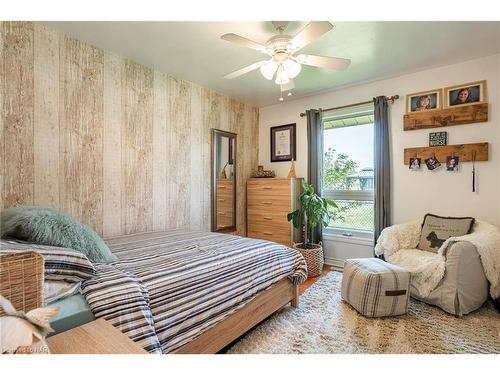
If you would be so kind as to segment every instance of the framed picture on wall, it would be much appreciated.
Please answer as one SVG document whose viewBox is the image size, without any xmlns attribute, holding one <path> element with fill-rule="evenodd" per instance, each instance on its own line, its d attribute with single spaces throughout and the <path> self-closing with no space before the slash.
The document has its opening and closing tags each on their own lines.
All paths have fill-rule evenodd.
<svg viewBox="0 0 500 375">
<path fill-rule="evenodd" d="M 483 103 L 487 101 L 487 85 L 486 80 L 464 84 L 447 87 L 444 90 L 445 94 L 445 107 L 452 107 L 465 105 L 475 103 Z"/>
<path fill-rule="evenodd" d="M 276 162 L 296 160 L 296 124 L 295 123 L 291 124 L 283 125 L 279 126 L 271 127 L 270 131 L 271 157 L 271 162 Z"/>
<path fill-rule="evenodd" d="M 433 132 L 429 133 L 429 145 L 430 147 L 447 145 L 447 132 Z"/>
<path fill-rule="evenodd" d="M 426 111 L 440 109 L 442 106 L 442 89 L 434 89 L 432 90 L 424 91 L 410 94 L 406 95 L 407 105 L 407 113 Z"/>
</svg>

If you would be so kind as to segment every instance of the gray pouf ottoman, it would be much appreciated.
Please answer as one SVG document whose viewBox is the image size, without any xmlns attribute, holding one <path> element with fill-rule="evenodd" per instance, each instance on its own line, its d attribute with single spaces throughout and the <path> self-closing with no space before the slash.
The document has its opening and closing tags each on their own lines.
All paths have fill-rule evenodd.
<svg viewBox="0 0 500 375">
<path fill-rule="evenodd" d="M 348 303 L 360 313 L 368 317 L 379 317 L 400 315 L 406 313 L 409 299 L 410 277 L 410 272 L 398 266 L 388 263 L 376 258 L 365 258 L 361 259 L 349 259 L 345 261 L 342 281 L 341 292 L 342 299 Z"/>
</svg>

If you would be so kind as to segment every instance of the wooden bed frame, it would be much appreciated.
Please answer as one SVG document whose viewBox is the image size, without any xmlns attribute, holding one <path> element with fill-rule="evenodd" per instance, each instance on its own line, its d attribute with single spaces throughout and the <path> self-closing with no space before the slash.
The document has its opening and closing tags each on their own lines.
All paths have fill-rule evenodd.
<svg viewBox="0 0 500 375">
<path fill-rule="evenodd" d="M 299 287 L 292 284 L 288 278 L 278 282 L 268 289 L 261 292 L 251 301 L 235 312 L 202 334 L 192 341 L 170 353 L 175 354 L 211 354 L 216 353 L 242 335 L 270 315 L 288 303 L 294 307 L 298 307 L 299 301 Z"/>
</svg>

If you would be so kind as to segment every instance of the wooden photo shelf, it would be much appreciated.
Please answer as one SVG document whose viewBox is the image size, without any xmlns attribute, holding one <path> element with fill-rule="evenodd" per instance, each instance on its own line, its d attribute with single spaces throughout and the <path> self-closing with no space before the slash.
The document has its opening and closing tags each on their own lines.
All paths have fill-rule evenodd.
<svg viewBox="0 0 500 375">
<path fill-rule="evenodd" d="M 403 127 L 405 131 L 458 125 L 478 123 L 488 121 L 488 103 L 479 103 L 454 107 L 449 107 L 442 109 L 410 113 L 403 115 Z"/>
<path fill-rule="evenodd" d="M 488 161 L 488 154 L 489 150 L 488 143 L 475 143 L 471 144 L 463 144 L 442 146 L 426 147 L 408 148 L 404 149 L 404 164 L 407 165 L 410 158 L 422 158 L 422 164 L 426 158 L 434 157 L 442 163 L 446 163 L 446 156 L 458 156 L 461 162 L 468 162 L 472 161 L 474 150 L 476 154 L 476 161 Z"/>
</svg>

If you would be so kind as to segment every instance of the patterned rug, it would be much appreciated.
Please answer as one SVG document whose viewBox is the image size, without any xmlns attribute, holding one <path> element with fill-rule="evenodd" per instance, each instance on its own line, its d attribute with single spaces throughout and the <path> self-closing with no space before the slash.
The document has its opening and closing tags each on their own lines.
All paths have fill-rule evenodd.
<svg viewBox="0 0 500 375">
<path fill-rule="evenodd" d="M 288 306 L 281 309 L 244 336 L 226 352 L 236 354 L 252 353 L 283 354 L 316 353 L 330 354 L 343 353 L 500 353 L 500 314 L 496 312 L 490 303 L 475 312 L 463 317 L 456 317 L 447 313 L 436 307 L 411 299 L 408 314 L 399 317 L 379 318 L 367 318 L 359 314 L 340 298 L 341 272 L 330 272 L 305 291 L 300 300 L 300 308 L 294 309 Z"/>
</svg>

